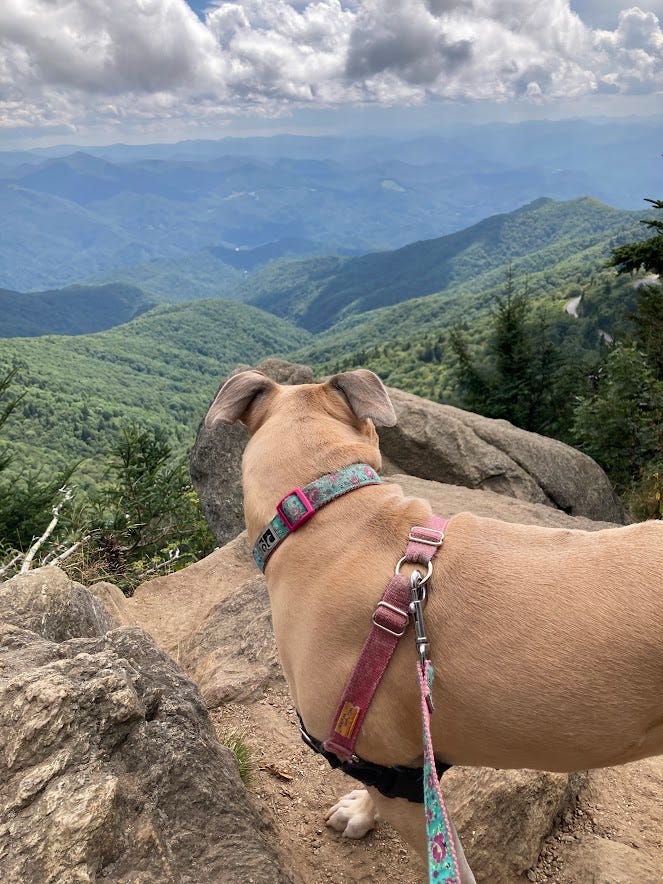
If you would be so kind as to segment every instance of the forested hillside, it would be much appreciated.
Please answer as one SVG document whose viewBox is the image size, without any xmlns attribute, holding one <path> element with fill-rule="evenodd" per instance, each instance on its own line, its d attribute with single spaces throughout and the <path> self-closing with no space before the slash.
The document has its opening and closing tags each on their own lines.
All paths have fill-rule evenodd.
<svg viewBox="0 0 663 884">
<path fill-rule="evenodd" d="M 115 281 L 139 286 L 157 300 L 171 303 L 212 297 L 239 298 L 244 288 L 242 284 L 250 273 L 271 262 L 294 260 L 305 255 L 324 256 L 328 251 L 324 246 L 305 240 L 285 239 L 252 248 L 236 249 L 213 247 L 175 258 L 162 258 L 108 272 L 88 281 L 93 282 Z M 339 254 L 348 254 L 350 250 L 339 250 Z"/>
<path fill-rule="evenodd" d="M 59 335 L 78 335 L 104 330 L 131 320 L 155 305 L 140 288 L 115 283 L 97 286 L 76 285 L 61 289 L 30 293 L 22 293 L 0 289 L 0 337 L 30 337 L 50 334 Z"/>
<path fill-rule="evenodd" d="M 161 306 L 127 324 L 98 334 L 75 337 L 52 336 L 35 339 L 4 340 L 0 346 L 0 378 L 13 366 L 19 367 L 11 391 L 23 397 L 3 429 L 15 453 L 17 465 L 61 467 L 86 457 L 78 475 L 99 477 L 94 457 L 107 446 L 120 425 L 128 422 L 163 428 L 182 453 L 191 444 L 197 424 L 223 375 L 238 362 L 253 363 L 270 354 L 292 352 L 310 339 L 308 334 L 254 308 L 218 300 L 204 300 L 186 306 Z"/>
<path fill-rule="evenodd" d="M 293 321 L 311 331 L 320 332 L 348 319 L 341 327 L 356 326 L 358 315 L 443 291 L 444 301 L 466 295 L 476 295 L 499 284 L 510 265 L 517 274 L 540 274 L 547 289 L 568 282 L 574 273 L 582 274 L 606 261 L 612 246 L 641 234 L 639 220 L 643 214 L 613 209 L 589 197 L 565 202 L 541 199 L 509 214 L 493 216 L 465 230 L 437 239 L 418 242 L 395 251 L 369 254 L 354 258 L 332 258 L 269 266 L 246 281 L 242 290 L 248 302 Z M 420 317 L 410 306 L 393 318 L 397 324 L 407 312 L 411 330 L 420 323 Z M 371 340 L 377 336 L 363 329 Z"/>
<path fill-rule="evenodd" d="M 450 329 L 462 324 L 477 345 L 486 335 L 491 314 L 508 272 L 521 284 L 526 278 L 536 313 L 556 327 L 558 338 L 570 338 L 593 352 L 601 346 L 596 323 L 614 337 L 631 292 L 626 283 L 616 283 L 606 265 L 611 246 L 643 233 L 637 214 L 615 210 L 587 198 L 563 203 L 542 199 L 511 214 L 494 217 L 449 237 L 414 244 L 394 252 L 376 253 L 357 258 L 330 257 L 291 262 L 281 260 L 247 277 L 244 289 L 234 294 L 249 295 L 273 314 L 237 302 L 203 300 L 180 306 L 162 307 L 101 334 L 4 341 L 0 349 L 0 374 L 18 364 L 15 390 L 26 395 L 6 428 L 29 462 L 66 464 L 99 451 L 112 428 L 129 419 L 165 428 L 180 448 L 191 443 L 194 426 L 220 377 L 237 361 L 254 362 L 273 352 L 315 365 L 322 371 L 363 365 L 375 369 L 388 382 L 432 398 L 454 401 L 453 356 L 447 337 Z M 140 291 L 126 286 L 80 287 L 32 295 L 6 295 L 5 329 L 35 335 L 46 329 L 55 313 L 70 331 L 81 330 L 85 323 L 106 321 L 119 294 L 133 310 L 146 306 Z M 334 319 L 326 299 L 347 316 L 315 336 L 272 313 L 300 309 L 317 326 Z M 574 320 L 563 311 L 567 300 L 583 292 L 586 316 Z M 416 298 L 414 294 L 431 289 L 438 293 Z M 94 321 L 89 313 L 94 307 L 100 311 Z M 21 304 L 38 305 L 21 311 Z"/>
</svg>

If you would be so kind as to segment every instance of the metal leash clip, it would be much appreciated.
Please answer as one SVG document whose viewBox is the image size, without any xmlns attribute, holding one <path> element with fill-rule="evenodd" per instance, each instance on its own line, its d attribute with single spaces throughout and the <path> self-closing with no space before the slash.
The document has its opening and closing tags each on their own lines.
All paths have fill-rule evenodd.
<svg viewBox="0 0 663 884">
<path fill-rule="evenodd" d="M 409 610 L 413 617 L 415 630 L 415 640 L 422 670 L 425 671 L 425 666 L 429 659 L 428 654 L 429 643 L 426 633 L 423 612 L 427 596 L 425 582 L 428 578 L 422 579 L 421 573 L 415 569 L 410 577 L 412 600 L 409 605 Z M 434 712 L 433 701 L 429 692 L 426 696 L 426 701 L 430 712 Z"/>
</svg>

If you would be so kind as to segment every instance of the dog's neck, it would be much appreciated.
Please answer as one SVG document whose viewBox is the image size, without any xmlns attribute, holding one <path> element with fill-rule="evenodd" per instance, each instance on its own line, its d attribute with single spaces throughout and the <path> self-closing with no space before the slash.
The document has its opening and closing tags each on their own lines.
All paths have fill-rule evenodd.
<svg viewBox="0 0 663 884">
<path fill-rule="evenodd" d="M 264 527 L 274 516 L 276 505 L 283 497 L 295 488 L 304 486 L 323 475 L 358 462 L 367 463 L 377 471 L 381 468 L 381 459 L 375 430 L 365 435 L 353 428 L 334 423 L 333 430 L 321 434 L 318 425 L 312 422 L 280 430 L 279 426 L 264 426 L 250 439 L 242 460 L 245 519 L 250 542 L 253 543 Z"/>
</svg>

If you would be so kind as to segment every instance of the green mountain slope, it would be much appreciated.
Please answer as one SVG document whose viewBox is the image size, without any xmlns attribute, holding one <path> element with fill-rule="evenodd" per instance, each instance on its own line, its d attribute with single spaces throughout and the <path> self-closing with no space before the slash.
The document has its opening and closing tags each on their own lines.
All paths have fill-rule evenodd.
<svg viewBox="0 0 663 884">
<path fill-rule="evenodd" d="M 132 286 L 117 284 L 99 286 L 74 285 L 66 288 L 32 293 L 20 293 L 0 288 L 0 337 L 30 337 L 49 334 L 63 334 L 76 335 L 96 332 L 127 322 L 154 306 L 140 289 Z"/>
<path fill-rule="evenodd" d="M 1 340 L 0 345 L 0 378 L 13 364 L 20 367 L 11 392 L 26 395 L 3 429 L 16 453 L 16 462 L 49 467 L 60 466 L 79 458 L 89 458 L 82 467 L 83 476 L 98 478 L 94 455 L 106 448 L 120 422 L 130 420 L 166 428 L 177 447 L 183 450 L 193 442 L 195 429 L 223 374 L 238 362 L 254 363 L 268 355 L 292 351 L 307 342 L 310 335 L 252 307 L 218 300 L 203 300 L 182 306 L 162 306 L 126 324 L 94 335 Z"/>
<path fill-rule="evenodd" d="M 418 343 L 422 335 L 438 334 L 457 324 L 468 325 L 484 321 L 493 308 L 495 296 L 502 291 L 509 266 L 519 284 L 527 283 L 533 300 L 545 300 L 563 310 L 568 287 L 594 285 L 614 277 L 616 272 L 605 268 L 610 249 L 610 240 L 606 240 L 583 250 L 571 251 L 561 260 L 547 264 L 543 270 L 533 271 L 531 255 L 479 275 L 469 283 L 460 284 L 438 293 L 348 317 L 314 338 L 302 351 L 295 354 L 297 359 L 321 364 L 332 363 L 353 353 L 360 353 L 368 347 L 393 341 Z M 633 234 L 642 234 L 642 229 L 634 226 Z"/>
<path fill-rule="evenodd" d="M 18 453 L 17 462 L 59 466 L 85 456 L 84 482 L 99 477 L 94 455 L 104 449 L 120 421 L 131 420 L 167 427 L 180 450 L 192 442 L 195 427 L 221 376 L 237 362 L 255 363 L 271 353 L 314 364 L 320 372 L 364 365 L 378 371 L 387 382 L 435 398 L 449 398 L 450 351 L 445 336 L 452 324 L 463 323 L 473 343 L 484 336 L 495 295 L 501 291 L 510 266 L 519 286 L 526 277 L 538 310 L 595 346 L 599 330 L 614 333 L 611 318 L 628 299 L 630 292 L 605 288 L 615 273 L 605 267 L 611 246 L 644 233 L 639 220 L 644 213 L 622 212 L 585 199 L 560 204 L 544 199 L 510 215 L 491 218 L 459 234 L 410 246 L 392 253 L 378 253 L 357 259 L 332 257 L 274 265 L 251 276 L 251 282 L 271 280 L 259 293 L 265 306 L 307 307 L 332 281 L 344 306 L 342 319 L 315 335 L 285 320 L 238 301 L 202 300 L 182 305 L 159 307 L 124 325 L 93 335 L 0 340 L 0 377 L 15 363 L 21 368 L 13 392 L 27 392 L 7 427 Z M 592 296 L 601 309 L 591 325 L 585 318 L 572 319 L 564 314 L 565 301 L 580 291 Z M 371 310 L 373 304 L 402 289 L 395 281 L 412 279 L 404 300 Z M 442 291 L 414 298 L 414 293 L 446 279 L 450 284 Z"/>
<path fill-rule="evenodd" d="M 51 194 L 31 191 L 14 184 L 0 181 L 0 203 L 3 209 L 0 215 L 0 285 L 17 291 L 66 285 L 112 267 L 138 263 L 156 255 L 124 232 L 86 208 Z"/>
<path fill-rule="evenodd" d="M 292 261 L 313 255 L 320 256 L 328 255 L 334 249 L 306 240 L 291 239 L 272 242 L 250 249 L 231 249 L 223 247 L 212 247 L 174 258 L 161 258 L 145 263 L 113 270 L 85 281 L 92 284 L 104 282 L 118 282 L 138 286 L 148 293 L 151 299 L 173 303 L 214 297 L 235 298 L 245 279 L 254 271 L 273 261 Z"/>
<path fill-rule="evenodd" d="M 86 281 L 92 284 L 98 284 L 104 282 L 116 282 L 141 287 L 154 301 L 174 303 L 209 298 L 231 298 L 243 279 L 243 273 L 219 259 L 208 248 L 191 254 L 174 258 L 160 258 L 144 263 L 112 270 Z"/>
<path fill-rule="evenodd" d="M 460 232 L 436 239 L 419 242 L 391 252 L 373 253 L 356 258 L 313 260 L 268 268 L 252 277 L 245 296 L 248 302 L 294 321 L 311 331 L 320 332 L 347 318 L 430 294 L 452 289 L 457 292 L 463 287 L 475 291 L 494 283 L 489 274 L 497 272 L 499 277 L 510 264 L 527 273 L 543 272 L 572 256 L 606 244 L 613 238 L 631 237 L 640 232 L 638 223 L 642 213 L 614 209 L 588 197 L 564 202 L 541 199 L 508 214 L 493 216 Z"/>
</svg>

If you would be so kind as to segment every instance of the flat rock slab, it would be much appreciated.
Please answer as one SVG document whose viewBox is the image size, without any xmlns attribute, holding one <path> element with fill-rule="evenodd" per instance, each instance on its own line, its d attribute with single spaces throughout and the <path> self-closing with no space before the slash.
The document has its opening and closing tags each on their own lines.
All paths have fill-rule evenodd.
<svg viewBox="0 0 663 884">
<path fill-rule="evenodd" d="M 121 600 L 117 594 L 109 592 L 105 583 L 98 596 L 105 604 L 107 599 L 122 623 L 140 626 L 150 632 L 158 644 L 178 662 L 182 662 L 182 648 L 199 628 L 214 607 L 236 591 L 240 585 L 259 574 L 252 557 L 245 531 L 239 537 L 189 567 L 165 576 L 152 579 L 139 586 L 132 597 Z"/>
<path fill-rule="evenodd" d="M 485 490 L 474 489 L 427 480 L 403 474 L 393 474 L 385 477 L 384 481 L 400 484 L 407 496 L 420 497 L 429 501 L 434 512 L 440 516 L 448 518 L 460 512 L 471 512 L 478 515 L 513 523 L 586 530 L 597 530 L 617 527 L 616 523 L 599 521 L 579 516 L 571 516 L 559 510 L 541 503 L 536 503 Z"/>
</svg>

